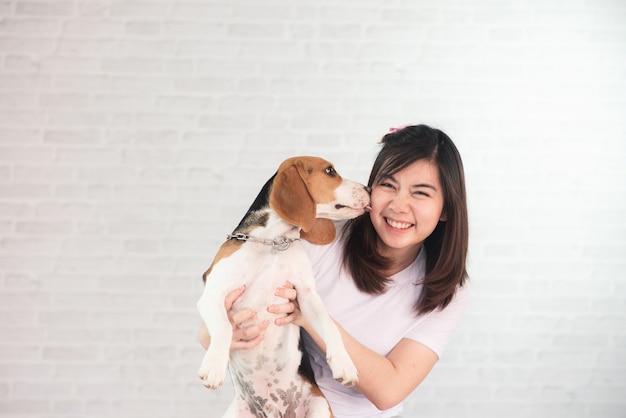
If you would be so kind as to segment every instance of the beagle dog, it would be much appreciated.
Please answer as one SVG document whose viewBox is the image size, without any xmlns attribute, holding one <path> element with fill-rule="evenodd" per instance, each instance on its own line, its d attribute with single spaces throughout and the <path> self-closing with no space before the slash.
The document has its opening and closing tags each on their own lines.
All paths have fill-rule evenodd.
<svg viewBox="0 0 626 418">
<path fill-rule="evenodd" d="M 301 246 L 300 238 L 319 244 L 331 243 L 336 233 L 333 221 L 355 218 L 369 209 L 369 193 L 365 186 L 341 177 L 330 162 L 317 157 L 302 156 L 286 159 L 264 186 L 245 216 L 219 249 L 212 264 L 203 276 L 205 286 L 197 307 L 211 337 L 211 342 L 199 368 L 199 375 L 206 387 L 216 388 L 222 385 L 228 369 L 235 389 L 235 398 L 223 417 L 304 417 L 327 418 L 333 416 L 328 403 L 314 382 L 298 373 L 303 354 L 299 349 L 300 328 L 293 324 L 278 326 L 274 324 L 275 315 L 267 312 L 266 307 L 273 304 L 284 303 L 285 299 L 275 296 L 273 291 L 288 281 L 294 284 L 300 310 L 327 344 L 326 358 L 336 380 L 347 386 L 356 384 L 358 377 L 357 371 L 343 344 L 340 333 L 316 291 L 310 260 Z M 244 284 L 247 290 L 233 303 L 233 312 L 249 307 L 257 312 L 258 321 L 268 320 L 270 324 L 261 343 L 254 348 L 230 352 L 233 329 L 224 305 L 227 293 Z"/>
</svg>

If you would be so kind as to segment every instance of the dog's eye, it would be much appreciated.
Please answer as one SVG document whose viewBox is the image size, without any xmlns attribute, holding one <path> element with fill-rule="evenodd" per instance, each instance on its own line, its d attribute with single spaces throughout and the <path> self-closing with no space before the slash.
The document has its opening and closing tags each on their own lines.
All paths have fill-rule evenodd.
<svg viewBox="0 0 626 418">
<path fill-rule="evenodd" d="M 334 168 L 335 167 L 330 166 L 325 169 L 325 171 L 326 173 L 331 176 L 336 176 L 337 174 L 337 173 Z"/>
</svg>

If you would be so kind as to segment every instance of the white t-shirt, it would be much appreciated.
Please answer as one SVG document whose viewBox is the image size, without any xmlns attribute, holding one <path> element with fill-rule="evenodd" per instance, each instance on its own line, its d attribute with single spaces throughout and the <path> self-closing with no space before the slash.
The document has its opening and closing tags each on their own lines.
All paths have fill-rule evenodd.
<svg viewBox="0 0 626 418">
<path fill-rule="evenodd" d="M 417 258 L 409 267 L 393 276 L 386 292 L 380 295 L 371 295 L 360 291 L 342 265 L 343 240 L 339 239 L 341 235 L 338 228 L 337 239 L 327 246 L 318 246 L 305 242 L 305 248 L 312 261 L 317 290 L 325 304 L 330 315 L 337 322 L 351 335 L 360 342 L 379 354 L 386 356 L 401 339 L 408 338 L 419 342 L 428 347 L 440 357 L 453 332 L 456 328 L 464 313 L 469 300 L 469 290 L 467 285 L 459 289 L 450 304 L 443 310 L 438 310 L 422 315 L 416 316 L 413 308 L 423 286 L 417 283 L 424 277 L 425 263 L 425 250 L 421 251 Z M 402 410 L 402 404 L 381 412 L 356 389 L 345 387 L 334 380 L 325 359 L 325 355 L 313 341 L 306 335 L 303 340 L 311 358 L 311 362 L 317 383 L 330 403 L 335 417 L 340 418 L 356 417 L 361 418 L 380 418 L 397 416 Z M 339 223 L 336 227 L 340 228 L 344 225 Z"/>
</svg>

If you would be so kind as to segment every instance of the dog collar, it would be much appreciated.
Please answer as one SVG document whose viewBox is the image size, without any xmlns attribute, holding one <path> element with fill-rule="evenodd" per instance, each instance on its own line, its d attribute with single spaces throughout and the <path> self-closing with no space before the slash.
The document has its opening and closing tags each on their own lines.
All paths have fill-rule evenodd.
<svg viewBox="0 0 626 418">
<path fill-rule="evenodd" d="M 245 241 L 257 242 L 266 245 L 271 245 L 275 249 L 279 251 L 283 251 L 288 249 L 291 244 L 295 241 L 299 241 L 299 238 L 289 238 L 284 236 L 280 236 L 273 239 L 263 239 L 254 237 L 247 234 L 241 233 L 237 233 L 233 234 L 227 234 L 227 240 L 236 239 L 236 240 Z"/>
</svg>

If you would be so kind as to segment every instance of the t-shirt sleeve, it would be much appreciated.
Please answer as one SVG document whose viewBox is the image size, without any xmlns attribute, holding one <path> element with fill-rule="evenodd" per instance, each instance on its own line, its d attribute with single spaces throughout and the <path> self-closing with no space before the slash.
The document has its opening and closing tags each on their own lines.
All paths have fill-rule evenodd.
<svg viewBox="0 0 626 418">
<path fill-rule="evenodd" d="M 469 285 L 467 282 L 464 286 L 459 288 L 452 300 L 443 310 L 436 310 L 430 313 L 412 329 L 404 337 L 421 343 L 435 352 L 440 359 L 444 350 L 463 317 L 469 303 L 470 295 Z"/>
</svg>

